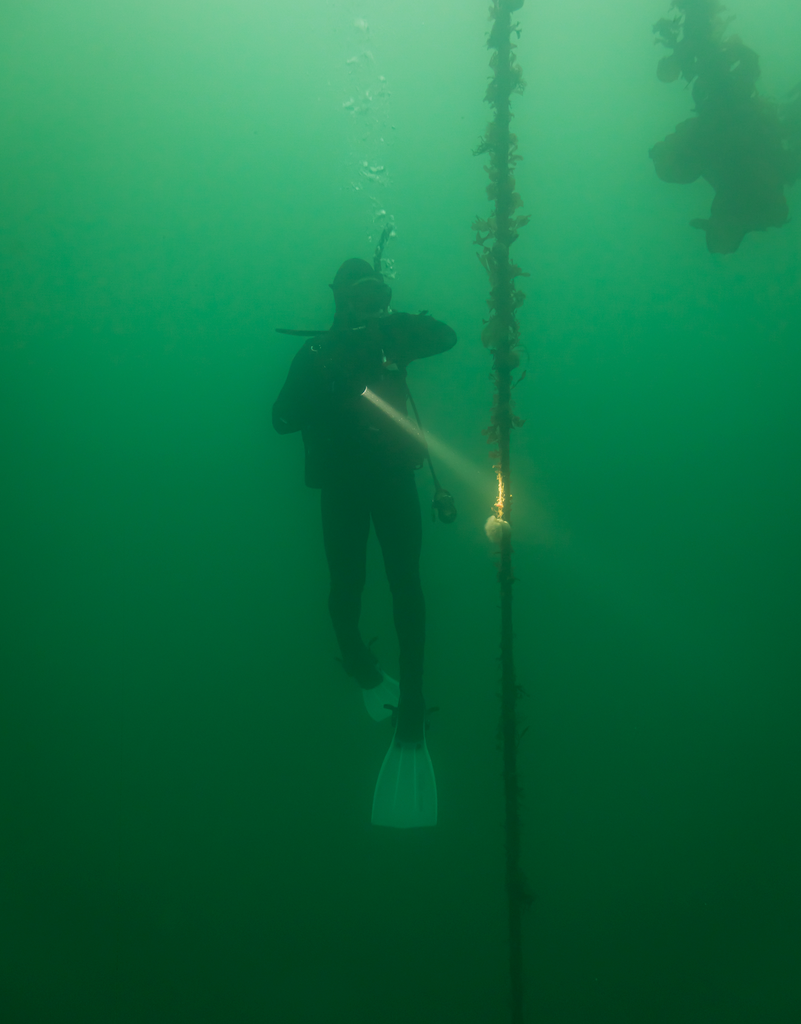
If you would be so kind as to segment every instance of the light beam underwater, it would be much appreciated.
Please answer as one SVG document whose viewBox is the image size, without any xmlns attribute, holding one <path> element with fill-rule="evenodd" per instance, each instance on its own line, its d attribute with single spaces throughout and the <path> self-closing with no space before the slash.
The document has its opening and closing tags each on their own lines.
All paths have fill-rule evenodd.
<svg viewBox="0 0 801 1024">
<path fill-rule="evenodd" d="M 411 420 L 373 392 L 370 388 L 366 387 L 362 394 L 377 408 L 390 418 L 405 431 L 425 445 L 437 459 L 448 466 L 462 481 L 481 493 L 486 495 L 487 485 L 487 477 L 485 472 L 438 439 L 428 431 L 422 429 Z"/>
<path fill-rule="evenodd" d="M 484 501 L 492 492 L 486 471 L 455 451 L 428 431 L 422 429 L 408 417 L 383 400 L 368 387 L 362 393 L 368 400 L 414 438 L 425 443 L 434 457 L 445 465 Z M 517 499 L 527 511 L 522 522 L 518 511 L 519 528 L 523 527 L 529 542 L 550 547 L 563 544 L 565 540 L 565 533 L 552 519 L 551 513 L 547 507 L 538 497 L 527 493 L 521 494 L 516 490 Z M 503 484 L 502 476 L 496 465 L 497 489 L 495 500 L 488 500 L 493 512 L 484 524 L 484 531 L 491 544 L 501 544 L 504 535 L 510 533 L 510 523 L 503 517 L 508 499 Z"/>
</svg>

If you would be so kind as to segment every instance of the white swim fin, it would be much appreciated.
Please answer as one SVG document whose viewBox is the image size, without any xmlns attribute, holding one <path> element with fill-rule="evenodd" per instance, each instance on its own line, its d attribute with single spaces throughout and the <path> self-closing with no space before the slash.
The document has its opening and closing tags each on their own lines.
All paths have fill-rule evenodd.
<svg viewBox="0 0 801 1024">
<path fill-rule="evenodd" d="M 371 819 L 373 824 L 397 828 L 412 828 L 434 826 L 437 822 L 437 790 L 433 768 L 425 740 L 411 743 L 399 743 L 393 735 L 393 740 L 383 762 L 376 785 Z"/>
</svg>

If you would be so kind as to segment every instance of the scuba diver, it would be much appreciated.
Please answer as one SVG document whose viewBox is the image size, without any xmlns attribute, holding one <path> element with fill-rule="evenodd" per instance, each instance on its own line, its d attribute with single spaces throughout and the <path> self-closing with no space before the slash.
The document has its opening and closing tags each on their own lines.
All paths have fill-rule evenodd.
<svg viewBox="0 0 801 1024">
<path fill-rule="evenodd" d="M 331 285 L 336 315 L 328 332 L 282 331 L 310 337 L 295 356 L 272 412 L 273 425 L 280 435 L 301 430 L 305 449 L 305 483 L 320 490 L 323 540 L 330 573 L 329 611 L 345 671 L 360 686 L 368 713 L 378 721 L 395 712 L 395 733 L 376 786 L 372 823 L 403 827 L 436 824 L 436 786 L 425 742 L 426 708 L 423 692 L 425 608 L 419 570 L 422 536 L 421 512 L 414 473 L 428 456 L 423 436 L 407 419 L 406 366 L 413 360 L 447 351 L 457 342 L 454 330 L 425 313 L 415 315 L 390 311 L 391 290 L 376 267 L 361 259 L 348 259 L 340 266 Z M 399 645 L 399 683 L 386 674 L 359 630 L 361 599 L 366 577 L 366 552 L 371 519 L 380 545 L 393 603 L 393 617 Z"/>
</svg>

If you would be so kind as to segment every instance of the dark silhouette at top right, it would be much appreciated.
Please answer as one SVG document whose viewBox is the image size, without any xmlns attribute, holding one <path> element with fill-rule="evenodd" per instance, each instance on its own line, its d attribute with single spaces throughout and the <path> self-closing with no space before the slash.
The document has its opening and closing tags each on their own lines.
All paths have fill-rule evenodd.
<svg viewBox="0 0 801 1024">
<path fill-rule="evenodd" d="M 784 188 L 801 176 L 801 86 L 795 89 L 788 104 L 782 107 L 757 94 L 756 82 L 760 72 L 758 55 L 735 35 L 726 34 L 731 18 L 724 18 L 719 0 L 675 0 L 672 6 L 678 13 L 655 23 L 656 40 L 672 52 L 660 60 L 657 72 L 660 81 L 671 82 L 681 77 L 691 85 L 696 115 L 679 124 L 674 132 L 653 147 L 649 154 L 662 181 L 688 184 L 703 176 L 715 190 L 709 218 L 691 220 L 691 226 L 704 230 L 710 253 L 735 253 L 747 232 L 782 226 L 789 218 Z"/>
</svg>

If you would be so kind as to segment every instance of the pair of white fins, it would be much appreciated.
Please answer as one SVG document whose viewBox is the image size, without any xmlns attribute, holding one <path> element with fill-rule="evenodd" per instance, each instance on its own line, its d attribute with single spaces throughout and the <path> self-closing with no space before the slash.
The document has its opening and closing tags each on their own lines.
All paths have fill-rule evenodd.
<svg viewBox="0 0 801 1024">
<path fill-rule="evenodd" d="M 379 773 L 374 793 L 371 822 L 376 825 L 398 828 L 414 828 L 432 826 L 437 824 L 437 791 L 433 767 L 424 737 L 420 743 L 400 743 L 396 731 Z M 368 712 L 374 720 L 380 721 L 389 717 L 392 711 L 384 705 L 398 706 L 400 684 L 384 673 L 382 681 L 375 688 L 362 690 L 363 699 Z"/>
</svg>

